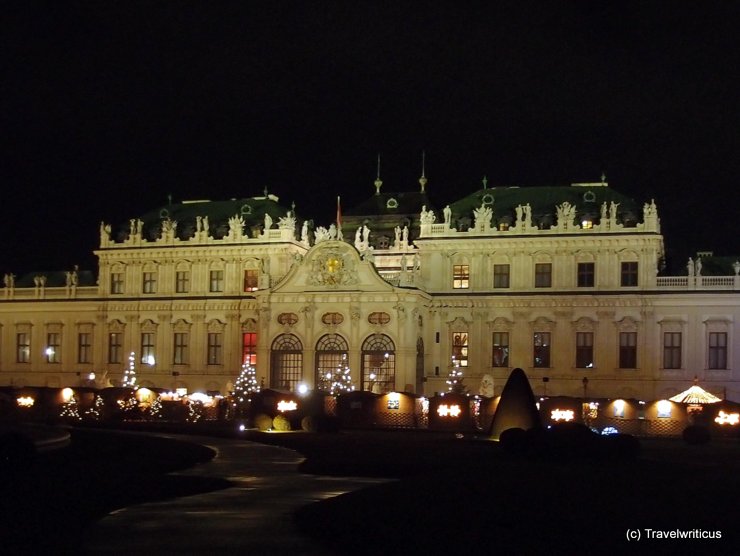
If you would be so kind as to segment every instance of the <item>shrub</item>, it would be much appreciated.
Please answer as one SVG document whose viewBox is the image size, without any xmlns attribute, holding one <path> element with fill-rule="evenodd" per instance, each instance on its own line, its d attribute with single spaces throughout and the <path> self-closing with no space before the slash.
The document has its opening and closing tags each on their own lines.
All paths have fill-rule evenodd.
<svg viewBox="0 0 740 556">
<path fill-rule="evenodd" d="M 690 425 L 684 429 L 682 435 L 683 439 L 687 444 L 696 445 L 707 444 L 710 440 L 710 435 L 709 431 L 706 427 L 698 425 Z"/>
<path fill-rule="evenodd" d="M 315 415 L 310 415 L 303 418 L 301 422 L 301 427 L 303 431 L 318 433 L 331 433 L 338 432 L 339 428 L 339 422 L 338 418 L 325 415 L 326 414 L 319 414 Z"/>
<path fill-rule="evenodd" d="M 267 431 L 271 429 L 273 425 L 273 420 L 270 416 L 263 413 L 259 413 L 261 414 L 256 415 L 254 419 L 254 424 L 258 430 L 263 431 Z"/>
<path fill-rule="evenodd" d="M 285 415 L 279 414 L 273 419 L 272 424 L 272 428 L 277 431 L 291 431 L 291 425 L 289 419 Z"/>
</svg>

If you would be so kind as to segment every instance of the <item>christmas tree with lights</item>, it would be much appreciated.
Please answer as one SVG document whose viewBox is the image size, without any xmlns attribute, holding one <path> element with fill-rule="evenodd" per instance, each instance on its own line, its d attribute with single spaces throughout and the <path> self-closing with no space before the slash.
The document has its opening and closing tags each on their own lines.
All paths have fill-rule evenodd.
<svg viewBox="0 0 740 556">
<path fill-rule="evenodd" d="M 122 386 L 125 387 L 135 388 L 136 379 L 135 360 L 135 353 L 131 351 L 129 358 L 129 364 L 128 368 L 124 372 Z"/>
<path fill-rule="evenodd" d="M 255 367 L 248 364 L 244 363 L 240 374 L 236 381 L 234 389 L 234 406 L 239 410 L 243 410 L 248 407 L 254 394 L 260 391 L 260 387 L 257 381 Z"/>
<path fill-rule="evenodd" d="M 464 378 L 462 370 L 460 368 L 458 363 L 453 359 L 453 365 L 450 371 L 449 376 L 446 382 L 448 386 L 448 392 L 452 393 L 463 394 L 467 393 L 467 387 L 463 383 Z"/>
<path fill-rule="evenodd" d="M 337 395 L 355 390 L 351 380 L 351 371 L 346 362 L 346 355 L 343 355 L 342 361 L 330 375 L 329 380 L 329 389 L 332 395 Z"/>
<path fill-rule="evenodd" d="M 63 405 L 60 413 L 60 417 L 73 420 L 80 420 L 79 407 L 76 399 L 73 394 Z"/>
<path fill-rule="evenodd" d="M 148 407 L 147 411 L 150 417 L 154 419 L 159 419 L 163 418 L 162 411 L 163 406 L 159 396 L 156 396 Z"/>
<path fill-rule="evenodd" d="M 85 413 L 85 417 L 89 419 L 97 421 L 101 419 L 104 406 L 104 402 L 102 397 L 96 394 L 93 406 L 88 409 Z"/>
</svg>

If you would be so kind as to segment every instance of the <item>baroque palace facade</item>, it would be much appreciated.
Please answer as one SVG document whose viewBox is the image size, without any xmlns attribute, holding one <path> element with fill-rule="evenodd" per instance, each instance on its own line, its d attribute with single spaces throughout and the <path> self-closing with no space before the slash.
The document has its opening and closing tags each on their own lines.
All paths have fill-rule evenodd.
<svg viewBox="0 0 740 556">
<path fill-rule="evenodd" d="M 740 400 L 740 263 L 728 264 L 724 275 L 707 275 L 706 259 L 689 260 L 685 276 L 659 276 L 665 248 L 655 201 L 638 204 L 601 182 L 549 187 L 484 187 L 441 209 L 435 209 L 426 192 L 424 176 L 416 192 L 387 193 L 378 178 L 375 194 L 325 228 L 301 219 L 271 194 L 229 201 L 194 201 L 167 205 L 116 228 L 101 222 L 98 273 L 77 270 L 17 277 L 8 272 L 0 300 L 0 385 L 31 386 L 116 385 L 133 360 L 140 385 L 225 393 L 231 390 L 244 362 L 254 365 L 264 387 L 290 390 L 325 387 L 327 373 L 349 366 L 355 388 L 379 392 L 404 391 L 427 395 L 446 391 L 450 372 L 460 370 L 471 393 L 499 394 L 512 368 L 524 368 L 536 394 L 661 399 L 683 390 L 696 379 L 717 396 Z"/>
</svg>

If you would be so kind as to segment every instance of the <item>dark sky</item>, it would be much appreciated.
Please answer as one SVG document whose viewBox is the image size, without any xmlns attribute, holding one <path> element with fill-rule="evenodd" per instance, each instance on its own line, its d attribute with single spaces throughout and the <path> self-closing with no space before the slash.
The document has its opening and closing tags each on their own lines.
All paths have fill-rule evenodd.
<svg viewBox="0 0 740 556">
<path fill-rule="evenodd" d="M 656 198 L 670 256 L 677 260 L 700 248 L 724 255 L 740 255 L 737 182 L 740 171 L 740 82 L 738 78 L 740 9 L 739 2 L 430 2 L 139 2 L 128 0 L 84 2 L 4 2 L 0 19 L 0 182 L 2 186 L 0 272 L 94 267 L 99 221 L 118 223 L 165 203 L 167 199 L 221 199 L 258 195 L 266 187 L 288 205 L 295 200 L 299 214 L 329 224 L 338 193 L 347 207 L 372 194 L 377 154 L 381 154 L 384 189 L 416 190 L 424 149 L 429 191 L 440 205 L 476 189 L 486 174 L 490 185 L 560 185 L 598 180 L 603 170 L 611 186 L 641 201 Z"/>
</svg>

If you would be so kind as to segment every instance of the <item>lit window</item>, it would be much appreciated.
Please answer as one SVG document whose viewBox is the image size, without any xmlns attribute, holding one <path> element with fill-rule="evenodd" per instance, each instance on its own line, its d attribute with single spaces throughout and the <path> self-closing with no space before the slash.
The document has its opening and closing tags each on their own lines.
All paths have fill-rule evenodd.
<svg viewBox="0 0 740 556">
<path fill-rule="evenodd" d="M 156 293 L 156 272 L 143 272 L 143 293 L 147 294 L 151 294 Z"/>
<path fill-rule="evenodd" d="M 251 366 L 256 366 L 257 333 L 253 332 L 243 333 L 242 348 L 242 363 Z"/>
<path fill-rule="evenodd" d="M 60 353 L 61 345 L 60 346 L 61 335 L 58 333 L 47 333 L 47 346 L 45 351 L 46 359 L 47 363 L 61 363 L 61 351 Z"/>
<path fill-rule="evenodd" d="M 551 341 L 549 332 L 535 332 L 533 338 L 533 366 L 539 368 L 546 368 L 550 367 L 550 355 Z"/>
<path fill-rule="evenodd" d="M 249 269 L 244 271 L 244 292 L 250 292 L 258 290 L 258 279 L 259 277 L 258 270 L 254 269 Z"/>
<path fill-rule="evenodd" d="M 143 364 L 153 365 L 155 362 L 155 336 L 153 332 L 141 333 L 141 350 L 140 348 L 141 357 L 140 362 Z"/>
<path fill-rule="evenodd" d="M 122 294 L 124 291 L 124 282 L 123 273 L 117 272 L 113 272 L 115 273 L 111 273 L 111 294 Z"/>
<path fill-rule="evenodd" d="M 468 367 L 468 339 L 469 337 L 467 332 L 452 332 L 452 353 L 453 363 L 462 367 Z"/>
<path fill-rule="evenodd" d="M 469 265 L 453 265 L 453 289 L 465 289 L 469 288 L 469 281 L 470 277 L 469 270 Z"/>
<path fill-rule="evenodd" d="M 188 271 L 176 271 L 176 293 L 189 293 L 190 274 Z"/>
<path fill-rule="evenodd" d="M 223 270 L 211 270 L 210 273 L 210 279 L 209 292 L 223 292 L 224 284 L 224 274 Z"/>
<path fill-rule="evenodd" d="M 493 367 L 508 367 L 509 361 L 508 359 L 509 355 L 509 332 L 493 332 Z"/>
<path fill-rule="evenodd" d="M 30 362 L 30 334 L 26 333 L 18 333 L 16 337 L 17 353 L 17 357 L 16 359 L 18 363 L 26 363 Z"/>
</svg>

